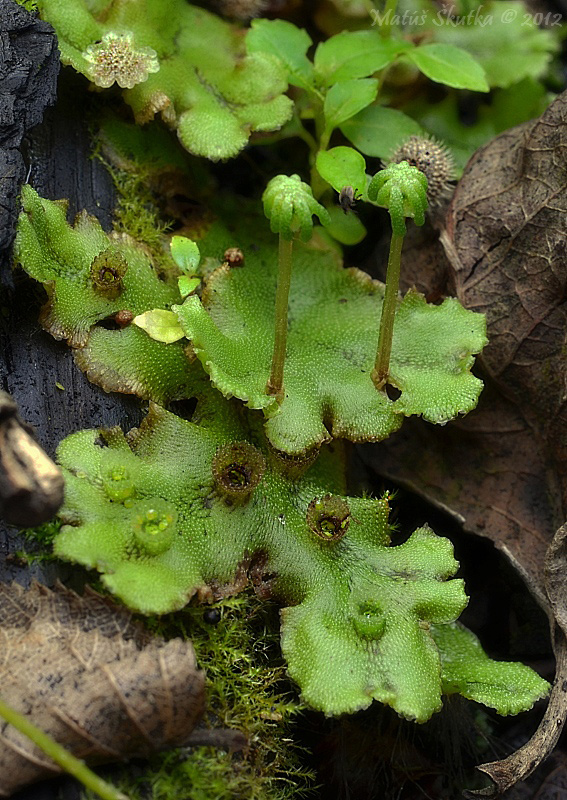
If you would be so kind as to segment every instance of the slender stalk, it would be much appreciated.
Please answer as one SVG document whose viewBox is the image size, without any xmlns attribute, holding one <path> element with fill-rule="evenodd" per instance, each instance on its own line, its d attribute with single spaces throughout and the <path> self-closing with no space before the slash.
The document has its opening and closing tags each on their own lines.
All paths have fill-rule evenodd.
<svg viewBox="0 0 567 800">
<path fill-rule="evenodd" d="M 0 716 L 39 747 L 42 751 L 65 771 L 75 777 L 87 788 L 99 795 L 104 800 L 128 800 L 127 796 L 122 793 L 100 778 L 87 767 L 84 762 L 76 758 L 47 734 L 32 723 L 27 716 L 22 715 L 7 705 L 0 698 Z"/>
<path fill-rule="evenodd" d="M 386 0 L 383 15 L 384 22 L 380 25 L 379 31 L 381 36 L 386 39 L 391 38 L 393 24 L 392 19 L 396 11 L 398 0 Z"/>
<path fill-rule="evenodd" d="M 371 376 L 376 387 L 379 391 L 386 382 L 388 377 L 395 315 L 397 302 L 401 261 L 401 254 L 404 237 L 396 234 L 392 233 L 387 269 L 386 283 L 379 334 L 375 366 Z"/>
<path fill-rule="evenodd" d="M 334 128 L 325 128 L 322 133 L 320 137 L 319 144 L 319 152 L 327 150 Z"/>
<path fill-rule="evenodd" d="M 298 135 L 308 146 L 310 150 L 310 155 L 314 157 L 317 152 L 317 143 L 315 139 L 309 131 L 305 127 L 302 122 L 298 118 Z"/>
<path fill-rule="evenodd" d="M 271 372 L 266 389 L 268 394 L 275 395 L 277 400 L 280 405 L 284 398 L 283 385 L 283 375 L 286 351 L 289 291 L 291 281 L 293 240 L 285 239 L 280 233 L 279 242 L 278 265 L 278 277 L 275 308 L 275 333 Z"/>
</svg>

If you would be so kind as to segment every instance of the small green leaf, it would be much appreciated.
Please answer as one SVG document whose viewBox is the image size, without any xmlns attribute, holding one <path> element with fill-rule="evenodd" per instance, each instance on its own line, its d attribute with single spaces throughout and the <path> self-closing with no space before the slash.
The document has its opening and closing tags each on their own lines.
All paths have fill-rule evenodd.
<svg viewBox="0 0 567 800">
<path fill-rule="evenodd" d="M 383 39 L 377 31 L 356 31 L 337 34 L 318 45 L 314 59 L 315 70 L 319 79 L 323 84 L 328 86 L 339 81 L 366 77 L 382 69 L 395 60 L 398 54 L 411 49 L 413 45 L 408 42 L 390 39 Z"/>
<path fill-rule="evenodd" d="M 132 322 L 147 333 L 152 339 L 169 344 L 179 340 L 185 336 L 185 335 L 177 320 L 177 316 L 174 312 L 161 309 L 153 309 L 145 312 L 135 317 Z"/>
<path fill-rule="evenodd" d="M 331 219 L 330 223 L 326 228 L 327 232 L 336 240 L 342 244 L 350 246 L 357 244 L 365 238 L 367 231 L 357 214 L 352 212 L 345 214 L 338 204 L 327 208 Z"/>
<path fill-rule="evenodd" d="M 340 125 L 340 130 L 360 151 L 369 156 L 386 159 L 406 139 L 413 135 L 423 135 L 423 129 L 415 120 L 398 110 L 376 105 L 372 105 Z"/>
<path fill-rule="evenodd" d="M 364 195 L 366 190 L 366 165 L 364 157 L 357 151 L 350 147 L 340 146 L 327 151 L 320 151 L 317 156 L 316 167 L 322 178 L 326 181 L 338 192 L 346 186 L 351 186 L 360 194 Z"/>
<path fill-rule="evenodd" d="M 440 306 L 428 304 L 423 296 L 414 290 L 410 290 L 400 304 L 395 321 L 391 360 L 390 383 L 403 389 L 402 394 L 394 404 L 394 409 L 406 415 L 420 414 L 428 421 L 441 424 L 476 405 L 479 390 L 478 379 L 469 372 L 474 362 L 473 353 L 480 352 L 487 342 L 486 333 L 486 321 L 483 314 L 472 313 L 462 307 L 456 298 L 447 297 Z"/>
<path fill-rule="evenodd" d="M 188 276 L 182 275 L 178 280 L 178 286 L 181 297 L 184 298 L 194 291 L 200 283 L 200 278 L 192 278 Z"/>
<path fill-rule="evenodd" d="M 180 400 L 194 395 L 202 384 L 203 379 L 201 367 L 189 364 L 184 350 L 187 343 L 183 340 L 168 344 L 151 339 L 140 327 L 131 324 L 122 330 L 109 330 L 101 326 L 94 326 L 85 347 L 72 350 L 75 363 L 88 377 L 90 381 L 99 385 L 107 392 L 119 392 L 136 395 L 141 398 L 165 404 L 173 400 Z"/>
<path fill-rule="evenodd" d="M 56 556 L 99 570 L 103 583 L 134 611 L 160 615 L 184 607 L 192 596 L 209 597 L 211 589 L 232 594 L 244 586 L 237 578 L 251 553 L 265 554 L 279 599 L 289 606 L 281 611 L 282 647 L 291 677 L 298 683 L 304 702 L 327 714 L 352 713 L 378 700 L 408 719 L 424 722 L 441 708 L 442 693 L 459 693 L 509 714 L 525 709 L 547 692 L 548 684 L 523 665 L 491 662 L 473 635 L 454 622 L 467 603 L 463 580 L 453 578 L 458 568 L 451 543 L 425 526 L 414 531 L 402 545 L 391 546 L 388 495 L 378 499 L 345 497 L 345 458 L 340 443 L 292 466 L 294 474 L 278 461 L 263 434 L 258 415 L 244 412 L 208 387 L 200 392 L 194 421 L 188 421 L 153 404 L 145 421 L 127 437 L 119 428 L 84 431 L 70 435 L 57 448 L 66 483 L 65 504 L 60 514 L 63 524 L 54 542 Z M 337 521 L 328 516 L 332 509 L 341 516 Z"/>
<path fill-rule="evenodd" d="M 17 258 L 28 274 L 45 285 L 49 298 L 43 310 L 43 325 L 56 339 L 65 339 L 72 347 L 75 361 L 91 380 L 109 391 L 132 393 L 164 403 L 192 395 L 201 372 L 188 365 L 181 343 L 169 345 L 153 340 L 134 324 L 117 330 L 97 325 L 98 321 L 110 319 L 122 310 L 129 310 L 134 316 L 154 307 L 167 307 L 180 299 L 174 276 L 156 269 L 144 248 L 127 238 L 121 240 L 107 236 L 96 219 L 81 212 L 72 228 L 66 221 L 65 208 L 59 203 L 41 199 L 30 186 L 22 188 L 22 212 L 19 219 L 16 243 Z M 104 253 L 113 254 L 127 268 L 114 292 L 100 292 L 93 283 L 93 264 L 100 263 L 104 272 L 110 261 L 101 257 Z"/>
<path fill-rule="evenodd" d="M 246 38 L 246 45 L 248 53 L 266 53 L 277 57 L 287 67 L 289 83 L 307 89 L 312 89 L 314 84 L 314 76 L 313 65 L 306 56 L 306 52 L 313 42 L 307 32 L 284 20 L 254 19 Z"/>
<path fill-rule="evenodd" d="M 248 135 L 242 128 L 240 121 L 230 109 L 213 102 L 203 103 L 199 106 L 187 111 L 180 116 L 177 126 L 179 139 L 185 148 L 194 154 L 214 161 L 235 157 L 246 144 L 248 140 Z"/>
<path fill-rule="evenodd" d="M 445 44 L 426 44 L 407 52 L 405 56 L 415 64 L 427 77 L 436 82 L 460 89 L 467 89 L 475 91 L 489 91 L 489 87 L 483 67 L 466 51 L 453 45 Z"/>
<path fill-rule="evenodd" d="M 378 88 L 378 80 L 366 78 L 364 79 L 356 79 L 339 82 L 333 85 L 327 93 L 324 103 L 324 109 L 326 130 L 330 131 L 339 126 L 371 104 L 376 99 Z"/>
<path fill-rule="evenodd" d="M 548 68 L 554 53 L 558 51 L 561 26 L 541 29 L 533 18 L 538 14 L 529 13 L 526 5 L 515 0 L 497 0 L 484 8 L 479 8 L 481 20 L 490 17 L 490 24 L 483 25 L 481 36 L 477 24 L 453 25 L 448 17 L 443 24 L 436 24 L 435 38 L 438 43 L 450 44 L 463 48 L 483 66 L 487 79 L 491 87 L 507 88 L 526 78 L 541 78 Z M 495 101 L 494 108 L 499 108 Z"/>
<path fill-rule="evenodd" d="M 343 497 L 344 463 L 340 445 L 320 453 L 316 461 L 288 480 L 263 437 L 257 414 L 246 414 L 211 390 L 200 398 L 195 424 L 153 405 L 135 435 L 127 440 L 120 428 L 101 433 L 107 447 L 100 447 L 98 431 L 83 431 L 64 439 L 57 452 L 66 476 L 66 504 L 62 511 L 64 524 L 54 543 L 57 555 L 100 571 L 105 585 L 133 609 L 146 613 L 163 613 L 183 607 L 195 593 L 207 597 L 211 585 L 231 593 L 239 589 L 235 577 L 248 553 L 265 553 L 277 585 L 278 597 L 291 606 L 282 612 L 282 649 L 306 702 L 327 714 L 349 713 L 368 706 L 375 698 L 407 717 L 423 722 L 442 706 L 440 657 L 429 630 L 431 624 L 454 621 L 467 603 L 463 581 L 452 578 L 458 567 L 451 543 L 424 526 L 400 546 L 390 546 L 387 497 L 372 499 Z M 250 493 L 240 500 L 225 501 L 227 475 L 223 468 L 224 451 L 232 468 L 235 455 L 245 467 L 238 481 L 250 481 Z M 316 507 L 333 501 L 345 514 L 339 527 L 317 529 Z M 257 472 L 255 481 L 249 477 L 251 464 Z"/>
<path fill-rule="evenodd" d="M 170 245 L 171 254 L 173 259 L 180 270 L 188 275 L 193 275 L 198 267 L 200 259 L 200 254 L 199 249 L 196 243 L 187 237 L 177 235 L 172 237 Z"/>
</svg>

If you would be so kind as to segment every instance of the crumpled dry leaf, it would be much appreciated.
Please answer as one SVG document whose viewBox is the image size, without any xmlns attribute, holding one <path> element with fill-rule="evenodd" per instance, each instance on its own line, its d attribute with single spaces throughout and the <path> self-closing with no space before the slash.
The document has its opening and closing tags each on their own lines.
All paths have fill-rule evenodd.
<svg viewBox="0 0 567 800">
<path fill-rule="evenodd" d="M 567 712 L 567 596 L 565 590 L 567 567 L 567 523 L 559 528 L 547 552 L 545 560 L 545 582 L 547 594 L 556 621 L 554 643 L 556 659 L 556 676 L 545 714 L 535 733 L 530 740 L 507 758 L 500 761 L 483 764 L 477 768 L 488 775 L 494 782 L 494 786 L 477 792 L 467 793 L 469 797 L 480 796 L 494 797 L 505 791 L 530 775 L 536 768 L 555 748 L 563 729 Z"/>
<path fill-rule="evenodd" d="M 551 507 L 560 495 L 554 509 L 555 521 L 559 512 L 563 521 L 567 507 L 567 361 L 564 354 L 567 341 L 567 260 L 565 252 L 565 222 L 567 218 L 567 93 L 562 93 L 540 118 L 504 133 L 474 155 L 458 188 L 447 218 L 447 230 L 442 238 L 453 268 L 456 293 L 466 307 L 486 312 L 489 332 L 489 344 L 483 354 L 482 363 L 503 393 L 517 406 L 528 430 L 540 445 L 548 471 L 547 490 Z M 537 561 L 543 563 L 544 550 L 556 525 L 549 529 L 546 518 L 537 530 L 526 524 L 522 534 L 530 543 Z M 519 466 L 511 463 L 513 471 L 519 473 Z M 498 540 L 499 531 L 490 534 Z"/>
<path fill-rule="evenodd" d="M 16 584 L 0 585 L 0 633 L 1 645 L 0 682 L 3 698 L 76 756 L 92 764 L 151 754 L 157 750 L 186 743 L 204 708 L 204 672 L 197 669 L 192 644 L 177 638 L 168 642 L 152 636 L 140 625 L 132 621 L 130 612 L 88 589 L 82 598 L 59 584 L 52 590 L 36 583 L 28 591 Z M 8 796 L 27 784 L 57 774 L 61 770 L 33 744 L 4 721 L 0 726 L 0 796 Z"/>
<path fill-rule="evenodd" d="M 560 631 L 556 636 L 557 677 L 546 716 L 532 741 L 507 760 L 482 767 L 495 780 L 500 792 L 531 772 L 553 748 L 567 715 L 567 662 L 562 603 L 565 569 L 561 528 L 548 551 L 551 535 L 567 516 L 567 358 L 567 261 L 564 232 L 567 213 L 567 93 L 561 94 L 540 118 L 504 133 L 479 150 L 469 162 L 451 204 L 441 239 L 451 263 L 456 294 L 466 308 L 487 313 L 489 345 L 482 354 L 482 364 L 491 380 L 474 414 L 434 434 L 422 428 L 415 439 L 417 425 L 409 426 L 391 442 L 382 444 L 374 460 L 388 465 L 380 472 L 414 489 L 461 519 L 466 530 L 488 537 L 511 558 L 542 605 L 557 619 Z"/>
<path fill-rule="evenodd" d="M 376 450 L 382 474 L 403 483 L 457 516 L 468 531 L 489 537 L 515 562 L 540 602 L 548 609 L 541 567 L 552 533 L 567 517 L 567 411 L 566 404 L 567 362 L 564 357 L 567 333 L 567 268 L 564 244 L 565 214 L 567 210 L 567 93 L 563 94 L 536 120 L 505 132 L 478 151 L 471 159 L 453 197 L 441 239 L 451 263 L 456 294 L 466 308 L 486 312 L 489 342 L 480 359 L 494 386 L 485 390 L 475 413 L 432 434 L 413 425 Z"/>
</svg>

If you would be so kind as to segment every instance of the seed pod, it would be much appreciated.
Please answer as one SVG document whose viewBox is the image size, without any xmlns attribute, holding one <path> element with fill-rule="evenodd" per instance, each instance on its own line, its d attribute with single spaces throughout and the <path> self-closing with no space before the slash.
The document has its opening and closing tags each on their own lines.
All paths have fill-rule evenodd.
<svg viewBox="0 0 567 800">
<path fill-rule="evenodd" d="M 307 525 L 317 536 L 326 541 L 335 541 L 341 539 L 347 531 L 350 521 L 350 510 L 348 505 L 341 497 L 333 495 L 327 495 L 322 498 L 314 498 L 308 506 L 306 517 Z"/>
<path fill-rule="evenodd" d="M 92 261 L 90 271 L 92 283 L 96 292 L 103 295 L 108 299 L 114 299 L 119 296 L 123 288 L 123 279 L 128 267 L 128 263 L 122 254 L 114 248 L 107 248 L 97 255 Z"/>
<path fill-rule="evenodd" d="M 261 452 L 247 442 L 237 442 L 224 445 L 217 450 L 212 462 L 213 477 L 218 490 L 224 496 L 233 501 L 245 500 L 258 485 L 265 471 L 266 465 L 264 457 Z"/>
<path fill-rule="evenodd" d="M 176 529 L 177 511 L 173 505 L 160 497 L 144 499 L 135 504 L 132 509 L 133 529 L 136 543 L 141 549 L 150 555 L 158 555 L 168 550 L 173 542 Z"/>
<path fill-rule="evenodd" d="M 115 323 L 121 328 L 127 327 L 131 323 L 135 316 L 133 312 L 127 309 L 123 309 L 116 313 L 114 317 Z"/>
<path fill-rule="evenodd" d="M 427 192 L 427 198 L 430 205 L 437 205 L 447 198 L 450 191 L 449 182 L 454 178 L 455 168 L 453 157 L 444 145 L 430 137 L 414 135 L 408 138 L 392 155 L 391 162 L 398 163 L 405 161 L 416 167 L 425 174 L 428 183 Z"/>
<path fill-rule="evenodd" d="M 223 260 L 228 263 L 230 267 L 241 267 L 244 263 L 244 256 L 243 251 L 236 247 L 231 247 L 224 251 Z"/>
</svg>

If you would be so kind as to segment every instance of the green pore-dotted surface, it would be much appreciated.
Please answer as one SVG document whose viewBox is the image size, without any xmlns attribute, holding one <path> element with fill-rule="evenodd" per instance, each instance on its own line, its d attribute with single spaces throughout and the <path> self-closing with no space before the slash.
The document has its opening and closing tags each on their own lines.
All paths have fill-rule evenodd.
<svg viewBox="0 0 567 800">
<path fill-rule="evenodd" d="M 293 103 L 284 93 L 288 86 L 285 66 L 275 57 L 265 53 L 247 53 L 245 38 L 239 30 L 207 11 L 189 4 L 186 0 L 104 0 L 94 3 L 90 0 L 39 0 L 40 13 L 56 30 L 63 63 L 71 65 L 101 88 L 106 88 L 116 83 L 124 89 L 124 99 L 131 107 L 138 123 L 143 124 L 160 112 L 166 124 L 176 129 L 181 143 L 192 153 L 215 160 L 233 157 L 247 144 L 251 132 L 278 130 L 292 115 Z"/>
<path fill-rule="evenodd" d="M 511 715 L 530 709 L 535 700 L 545 696 L 549 690 L 549 684 L 530 668 L 520 663 L 497 662 L 488 657 L 476 636 L 461 624 L 456 622 L 447 625 L 432 625 L 431 632 L 441 655 L 443 692 L 447 694 L 458 693 L 467 698 L 496 709 L 501 715 Z"/>
<path fill-rule="evenodd" d="M 140 329 L 130 325 L 120 329 L 112 322 L 118 312 L 126 310 L 135 315 L 157 306 L 167 308 L 181 299 L 176 284 L 176 269 L 172 261 L 169 274 L 158 275 L 145 249 L 125 235 L 107 235 L 95 218 L 83 213 L 79 214 L 73 227 L 67 223 L 65 204 L 41 199 L 31 187 L 25 186 L 22 191 L 22 212 L 19 219 L 15 251 L 16 259 L 31 277 L 44 284 L 49 299 L 42 310 L 41 319 L 44 326 L 55 338 L 66 340 L 75 350 L 75 359 L 91 380 L 106 389 L 137 394 L 160 402 L 190 396 L 196 385 L 181 342 L 168 346 L 151 339 Z"/>
<path fill-rule="evenodd" d="M 392 401 L 385 390 L 377 391 L 371 379 L 376 353 L 384 286 L 356 268 L 343 269 L 338 252 L 316 235 L 310 243 L 295 242 L 289 304 L 287 353 L 284 371 L 284 398 L 280 407 L 266 391 L 274 340 L 274 307 L 277 276 L 277 241 L 270 242 L 260 228 L 255 237 L 241 230 L 238 242 L 245 255 L 245 265 L 235 270 L 223 265 L 208 275 L 202 299 L 192 295 L 180 306 L 173 306 L 187 337 L 215 386 L 226 396 L 237 396 L 250 407 L 265 410 L 267 435 L 275 447 L 288 453 L 299 453 L 337 436 L 356 441 L 381 440 L 400 427 L 404 415 L 419 414 L 431 422 L 442 423 L 475 407 L 483 383 L 469 372 L 476 354 L 486 343 L 484 316 L 463 309 L 456 299 L 448 298 L 439 306 L 428 305 L 420 294 L 411 291 L 400 302 L 394 328 L 389 383 L 401 391 L 400 397 Z M 221 260 L 223 243 L 231 240 L 217 223 L 199 245 L 202 253 L 209 252 Z"/>
<path fill-rule="evenodd" d="M 203 283 L 202 299 L 193 294 L 182 303 L 176 282 L 177 270 L 173 262 L 158 274 L 145 249 L 124 235 L 106 234 L 95 218 L 80 213 L 73 228 L 67 223 L 63 204 L 40 199 L 33 189 L 24 186 L 15 257 L 31 276 L 44 284 L 49 298 L 42 312 L 43 327 L 75 348 L 75 359 L 91 380 L 109 390 L 128 392 L 162 403 L 194 395 L 202 378 L 200 369 L 185 356 L 182 340 L 169 344 L 154 340 L 134 324 L 121 329 L 113 322 L 119 312 L 128 311 L 132 317 L 153 309 L 176 310 L 183 330 L 213 383 L 225 396 L 236 396 L 252 408 L 264 410 L 268 437 L 277 449 L 292 454 L 301 453 L 339 436 L 356 441 L 381 440 L 399 428 L 404 415 L 419 414 L 429 421 L 442 423 L 475 407 L 482 383 L 470 373 L 474 355 L 485 345 L 485 317 L 463 309 L 455 298 L 448 298 L 439 306 L 428 305 L 422 296 L 412 291 L 400 302 L 394 328 L 389 383 L 402 393 L 395 401 L 384 391 L 377 391 L 371 379 L 381 312 L 383 286 L 358 269 L 343 269 L 338 250 L 316 234 L 308 244 L 294 243 L 287 354 L 284 372 L 284 398 L 281 406 L 266 391 L 274 341 L 274 306 L 277 277 L 277 241 L 252 203 L 244 206 L 237 234 L 220 221 L 211 224 L 199 242 Z M 241 247 L 245 266 L 231 267 L 223 262 L 224 252 L 230 247 Z M 228 219 L 235 208 L 222 208 Z"/>
<path fill-rule="evenodd" d="M 498 663 L 491 676 L 489 659 L 476 647 L 475 658 L 482 668 L 482 691 L 476 692 L 471 669 L 456 664 L 454 654 L 463 650 L 463 628 L 450 627 L 467 603 L 462 580 L 451 579 L 457 568 L 450 542 L 425 527 L 415 531 L 401 546 L 390 546 L 388 522 L 388 499 L 344 498 L 343 461 L 340 447 L 324 448 L 311 466 L 285 465 L 268 445 L 257 418 L 211 391 L 198 405 L 193 421 L 186 421 L 154 405 L 141 427 L 126 436 L 118 429 L 79 432 L 63 441 L 57 454 L 66 476 L 66 500 L 61 515 L 65 523 L 55 541 L 56 554 L 100 571 L 104 584 L 137 612 L 162 614 L 182 607 L 194 594 L 205 600 L 237 593 L 250 577 L 260 597 L 275 596 L 287 606 L 282 612 L 282 646 L 290 674 L 299 685 L 305 702 L 329 715 L 357 711 L 377 699 L 408 718 L 423 722 L 440 708 L 442 689 L 460 692 L 498 707 L 502 694 L 501 685 L 523 676 Z M 229 495 L 217 475 L 227 452 L 242 452 L 254 475 L 252 491 L 246 495 Z M 317 535 L 313 508 L 347 509 L 334 539 L 324 525 Z M 533 679 L 523 694 L 527 705 L 547 691 L 545 681 Z M 505 714 L 512 706 L 505 699 Z"/>
</svg>

